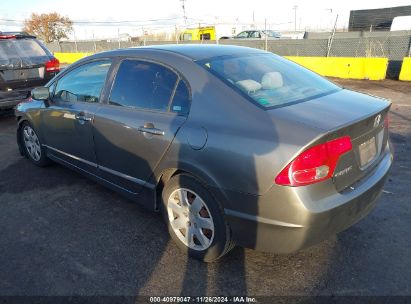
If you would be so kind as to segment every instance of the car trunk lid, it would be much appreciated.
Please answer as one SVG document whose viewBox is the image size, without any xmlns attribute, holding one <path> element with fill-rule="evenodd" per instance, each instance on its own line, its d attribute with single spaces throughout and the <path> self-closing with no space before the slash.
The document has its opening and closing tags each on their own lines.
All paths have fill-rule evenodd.
<svg viewBox="0 0 411 304">
<path fill-rule="evenodd" d="M 340 90 L 340 91 L 318 98 L 285 107 L 274 109 L 269 111 L 274 116 L 286 117 L 291 120 L 311 128 L 318 128 L 320 135 L 315 139 L 306 148 L 331 140 L 344 136 L 350 136 L 352 144 L 352 150 L 342 155 L 339 160 L 333 175 L 333 180 L 337 190 L 342 191 L 364 177 L 372 171 L 382 158 L 382 154 L 387 144 L 388 136 L 388 130 L 384 123 L 387 116 L 390 105 L 389 101 L 363 94 L 346 90 Z"/>
</svg>

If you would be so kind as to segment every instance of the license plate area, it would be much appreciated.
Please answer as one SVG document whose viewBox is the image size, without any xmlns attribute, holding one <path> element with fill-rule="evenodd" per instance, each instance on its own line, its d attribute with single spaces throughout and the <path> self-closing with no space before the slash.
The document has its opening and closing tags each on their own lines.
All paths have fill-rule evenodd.
<svg viewBox="0 0 411 304">
<path fill-rule="evenodd" d="M 6 82 L 9 81 L 25 80 L 36 79 L 43 79 L 44 77 L 45 71 L 44 67 L 39 67 L 41 68 L 22 69 L 14 70 L 6 70 L 2 71 L 2 77 Z"/>
<path fill-rule="evenodd" d="M 359 149 L 360 165 L 361 169 L 363 169 L 369 165 L 376 159 L 377 153 L 377 148 L 375 136 L 373 136 L 368 140 L 359 145 Z"/>
</svg>

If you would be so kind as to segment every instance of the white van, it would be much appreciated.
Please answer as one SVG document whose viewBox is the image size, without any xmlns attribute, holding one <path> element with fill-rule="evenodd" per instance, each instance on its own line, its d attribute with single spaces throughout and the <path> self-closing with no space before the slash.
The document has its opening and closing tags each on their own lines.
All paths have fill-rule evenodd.
<svg viewBox="0 0 411 304">
<path fill-rule="evenodd" d="M 411 16 L 399 16 L 394 18 L 392 23 L 390 31 L 410 30 L 411 30 Z"/>
</svg>

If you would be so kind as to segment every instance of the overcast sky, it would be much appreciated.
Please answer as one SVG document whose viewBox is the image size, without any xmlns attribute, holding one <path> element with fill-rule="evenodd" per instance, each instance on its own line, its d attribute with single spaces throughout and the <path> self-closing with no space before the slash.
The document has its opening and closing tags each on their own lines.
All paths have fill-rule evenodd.
<svg viewBox="0 0 411 304">
<path fill-rule="evenodd" d="M 17 22 L 0 20 L 0 30 L 16 30 L 22 27 L 20 21 L 30 16 L 32 12 L 40 13 L 55 11 L 70 18 L 74 21 L 143 21 L 136 23 L 109 24 L 111 25 L 77 23 L 75 27 L 76 37 L 79 39 L 95 37 L 115 37 L 118 32 L 124 33 L 135 34 L 140 31 L 142 26 L 149 28 L 167 26 L 172 28 L 175 24 L 184 25 L 183 19 L 175 20 L 171 18 L 181 18 L 183 13 L 181 0 L 150 0 L 146 1 L 136 0 L 119 0 L 107 2 L 100 0 L 0 0 L 0 19 L 17 20 Z M 411 0 L 321 0 L 304 1 L 300 0 L 279 1 L 269 0 L 226 0 L 185 0 L 186 14 L 188 18 L 187 24 L 201 22 L 213 23 L 218 22 L 230 22 L 249 23 L 253 22 L 253 11 L 255 21 L 262 24 L 266 18 L 271 28 L 281 30 L 294 29 L 294 13 L 293 6 L 297 5 L 297 26 L 301 29 L 309 29 L 314 30 L 331 28 L 338 13 L 338 28 L 348 27 L 349 10 L 358 9 L 380 8 L 391 6 L 411 5 Z M 146 21 L 152 19 L 172 19 L 170 20 L 162 20 L 154 23 Z"/>
</svg>

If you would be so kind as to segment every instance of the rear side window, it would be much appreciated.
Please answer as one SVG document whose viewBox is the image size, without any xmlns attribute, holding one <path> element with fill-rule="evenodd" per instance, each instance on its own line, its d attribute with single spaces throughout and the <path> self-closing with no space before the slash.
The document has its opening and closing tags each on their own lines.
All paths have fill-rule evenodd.
<svg viewBox="0 0 411 304">
<path fill-rule="evenodd" d="M 183 80 L 180 80 L 176 89 L 170 109 L 170 111 L 183 115 L 187 115 L 189 111 L 190 105 L 190 93 L 188 88 L 186 84 Z"/>
<path fill-rule="evenodd" d="M 103 88 L 107 74 L 111 64 L 110 60 L 103 60 L 82 65 L 69 72 L 60 79 L 57 83 L 53 100 L 67 102 L 98 102 L 102 88 Z"/>
<path fill-rule="evenodd" d="M 161 65 L 149 62 L 134 60 L 124 60 L 120 65 L 112 89 L 109 103 L 114 105 L 163 111 L 168 111 L 169 104 L 175 88 L 178 77 L 176 73 Z"/>
<path fill-rule="evenodd" d="M 255 31 L 250 34 L 250 38 L 261 38 L 260 33 L 256 31 Z"/>
</svg>

